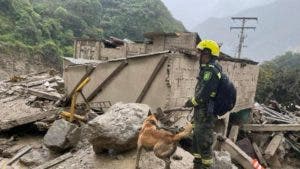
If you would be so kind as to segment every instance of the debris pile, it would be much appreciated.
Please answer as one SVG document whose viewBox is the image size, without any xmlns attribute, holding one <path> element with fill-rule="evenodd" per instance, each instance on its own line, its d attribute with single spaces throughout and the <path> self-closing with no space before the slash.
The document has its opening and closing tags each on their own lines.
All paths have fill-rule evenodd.
<svg viewBox="0 0 300 169">
<path fill-rule="evenodd" d="M 7 130 L 14 127 L 21 125 L 38 121 L 43 120 L 41 119 L 48 121 L 44 118 L 46 118 L 51 121 L 55 120 L 52 116 L 57 109 L 55 105 L 57 103 L 64 97 L 64 83 L 62 78 L 54 71 L 52 70 L 48 72 L 43 72 L 35 74 L 31 74 L 23 76 L 14 76 L 9 80 L 0 82 L 0 101 L 1 105 L 0 110 L 0 131 Z M 44 124 L 38 123 L 39 126 L 49 127 L 48 125 Z"/>
<path fill-rule="evenodd" d="M 270 106 L 261 105 L 256 103 L 251 113 L 250 124 L 243 124 L 240 126 L 232 125 L 230 132 L 228 137 L 232 143 L 238 146 L 242 151 L 240 154 L 245 153 L 248 155 L 250 164 L 255 160 L 258 160 L 258 164 L 260 164 L 264 167 L 279 168 L 285 168 L 286 165 L 300 167 L 298 162 L 300 151 L 300 146 L 299 142 L 300 138 L 300 121 L 299 110 L 294 112 L 290 112 L 284 109 L 278 104 L 275 102 L 271 102 Z M 237 160 L 242 166 L 243 160 Z M 239 127 L 241 131 L 239 135 Z"/>
</svg>

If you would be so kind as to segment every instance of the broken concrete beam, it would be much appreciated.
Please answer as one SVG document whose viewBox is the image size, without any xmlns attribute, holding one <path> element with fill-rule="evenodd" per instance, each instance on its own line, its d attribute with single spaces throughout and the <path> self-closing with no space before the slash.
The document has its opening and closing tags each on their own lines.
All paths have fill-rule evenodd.
<svg viewBox="0 0 300 169">
<path fill-rule="evenodd" d="M 283 139 L 283 135 L 281 134 L 277 134 L 279 135 L 274 136 L 271 141 L 268 145 L 265 151 L 265 157 L 268 159 L 274 155 L 282 140 Z"/>
<path fill-rule="evenodd" d="M 25 147 L 21 150 L 10 160 L 9 161 L 7 164 L 9 166 L 12 164 L 21 157 L 31 150 L 33 148 L 31 146 L 27 146 Z"/>
<path fill-rule="evenodd" d="M 65 154 L 56 158 L 55 159 L 48 162 L 35 168 L 36 169 L 47 169 L 54 166 L 55 165 L 64 161 L 74 156 L 70 153 L 66 153 L 68 154 Z"/>
<path fill-rule="evenodd" d="M 236 161 L 242 166 L 246 169 L 253 169 L 252 163 L 253 159 L 249 156 L 242 150 L 229 139 L 225 137 L 223 137 L 219 135 L 218 138 L 218 140 L 221 140 L 220 145 L 221 143 L 221 149 L 228 151 L 230 154 L 232 159 Z"/>
<path fill-rule="evenodd" d="M 51 78 L 40 80 L 32 82 L 27 83 L 26 86 L 27 87 L 31 87 L 41 85 L 47 82 L 50 82 L 48 83 L 53 82 L 57 80 L 57 77 L 51 77 Z"/>
<path fill-rule="evenodd" d="M 260 163 L 266 167 L 267 167 L 267 165 L 266 161 L 263 156 L 260 149 L 254 141 L 252 144 L 252 145 L 256 154 L 256 157 L 257 155 L 259 162 L 260 160 Z"/>
<path fill-rule="evenodd" d="M 233 127 L 232 125 L 229 135 L 228 139 L 229 138 L 230 139 L 235 143 L 237 139 L 239 131 L 239 126 L 235 125 Z"/>
<path fill-rule="evenodd" d="M 28 89 L 28 91 L 29 93 L 38 97 L 46 99 L 55 101 L 63 99 L 62 98 L 62 97 L 59 93 L 51 92 L 45 92 L 34 89 Z"/>
<path fill-rule="evenodd" d="M 300 124 L 244 124 L 241 129 L 245 131 L 277 131 L 300 131 Z"/>
<path fill-rule="evenodd" d="M 80 135 L 81 131 L 79 127 L 63 119 L 59 119 L 61 120 L 56 120 L 49 129 L 46 134 L 44 138 L 44 143 L 46 147 L 54 151 L 61 151 L 74 147 L 78 142 L 80 138 Z"/>
<path fill-rule="evenodd" d="M 15 117 L 11 119 L 0 119 L 0 131 L 2 131 L 10 129 L 15 127 L 18 126 L 34 122 L 45 118 L 52 114 L 49 112 L 38 112 L 34 113 L 34 112 L 25 116 Z"/>
</svg>

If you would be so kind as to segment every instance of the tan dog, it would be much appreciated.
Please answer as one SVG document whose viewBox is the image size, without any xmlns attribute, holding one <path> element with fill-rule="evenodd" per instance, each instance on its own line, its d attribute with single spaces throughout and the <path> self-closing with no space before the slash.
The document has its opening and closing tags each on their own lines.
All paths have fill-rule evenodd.
<svg viewBox="0 0 300 169">
<path fill-rule="evenodd" d="M 157 127 L 158 121 L 155 116 L 156 115 L 149 115 L 145 120 L 143 123 L 142 129 L 140 131 L 137 146 L 137 148 L 136 169 L 139 169 L 139 163 L 141 152 L 143 148 L 151 150 L 153 150 L 155 155 L 159 158 L 165 161 L 165 169 L 170 169 L 170 165 L 171 163 L 170 158 L 172 154 L 176 151 L 177 147 L 177 142 L 183 138 L 188 136 L 191 133 L 192 129 L 192 124 L 190 123 L 186 126 L 185 126 L 183 131 L 177 134 L 172 134 L 172 133 L 162 129 L 158 129 Z"/>
</svg>

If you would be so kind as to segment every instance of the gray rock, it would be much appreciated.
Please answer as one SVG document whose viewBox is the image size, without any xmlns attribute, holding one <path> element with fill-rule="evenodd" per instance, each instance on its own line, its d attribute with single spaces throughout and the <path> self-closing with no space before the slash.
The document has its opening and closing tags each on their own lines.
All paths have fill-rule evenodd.
<svg viewBox="0 0 300 169">
<path fill-rule="evenodd" d="M 194 157 L 188 152 L 184 150 L 179 147 L 177 147 L 177 149 L 174 155 L 181 156 L 181 160 L 177 160 L 171 159 L 171 169 L 192 169 L 193 165 L 193 161 Z M 145 169 L 163 169 L 165 166 L 165 162 L 154 155 L 153 151 L 151 151 L 147 152 L 143 151 L 141 157 L 140 164 L 140 168 Z M 119 169 L 119 168 L 121 169 L 121 167 L 117 168 Z"/>
<path fill-rule="evenodd" d="M 56 120 L 49 129 L 47 133 L 44 138 L 44 143 L 46 147 L 54 151 L 61 151 L 74 147 L 78 142 L 80 138 L 80 135 L 81 129 L 77 126 L 63 119 L 59 119 L 61 120 Z"/>
<path fill-rule="evenodd" d="M 50 156 L 49 151 L 48 151 L 44 149 L 33 149 L 33 150 L 26 154 L 22 157 L 20 159 L 20 163 L 24 164 L 26 166 L 38 166 L 44 163 L 50 159 Z"/>
<path fill-rule="evenodd" d="M 232 163 L 230 153 L 226 151 L 214 151 L 214 165 L 210 168 L 213 169 L 239 169 Z"/>
<path fill-rule="evenodd" d="M 100 153 L 104 150 L 112 150 L 116 152 L 120 152 L 124 151 L 129 150 L 136 147 L 136 144 L 139 130 L 144 120 L 147 116 L 151 108 L 147 105 L 143 104 L 131 103 L 125 104 L 121 103 L 117 103 L 110 108 L 106 113 L 102 115 L 97 117 L 89 122 L 84 132 L 86 137 L 93 146 L 93 148 L 96 153 Z"/>
</svg>

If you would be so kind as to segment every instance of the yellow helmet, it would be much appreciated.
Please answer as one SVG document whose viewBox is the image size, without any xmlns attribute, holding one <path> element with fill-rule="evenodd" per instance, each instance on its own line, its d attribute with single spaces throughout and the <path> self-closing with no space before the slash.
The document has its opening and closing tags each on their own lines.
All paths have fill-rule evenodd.
<svg viewBox="0 0 300 169">
<path fill-rule="evenodd" d="M 212 55 L 218 57 L 219 57 L 220 52 L 220 48 L 218 44 L 215 41 L 211 40 L 203 40 L 197 45 L 197 49 L 204 50 L 205 48 L 210 49 Z"/>
</svg>

